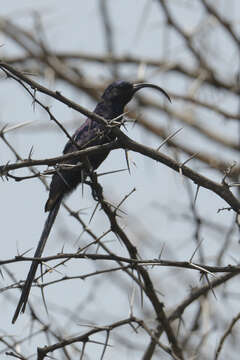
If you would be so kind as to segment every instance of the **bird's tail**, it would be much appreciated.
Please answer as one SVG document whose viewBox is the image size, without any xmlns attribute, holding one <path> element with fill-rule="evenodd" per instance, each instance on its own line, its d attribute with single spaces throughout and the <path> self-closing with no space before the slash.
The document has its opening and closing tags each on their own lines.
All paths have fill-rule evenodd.
<svg viewBox="0 0 240 360">
<path fill-rule="evenodd" d="M 31 265 L 27 278 L 23 286 L 21 296 L 19 300 L 18 304 L 13 317 L 12 322 L 13 324 L 16 321 L 20 312 L 24 312 L 28 299 L 31 288 L 32 283 L 34 279 L 37 269 L 39 261 L 34 260 Z M 62 197 L 60 197 L 55 204 L 55 205 L 50 211 L 46 220 L 37 248 L 35 252 L 34 257 L 39 258 L 42 254 L 51 229 L 56 217 L 61 203 Z"/>
</svg>

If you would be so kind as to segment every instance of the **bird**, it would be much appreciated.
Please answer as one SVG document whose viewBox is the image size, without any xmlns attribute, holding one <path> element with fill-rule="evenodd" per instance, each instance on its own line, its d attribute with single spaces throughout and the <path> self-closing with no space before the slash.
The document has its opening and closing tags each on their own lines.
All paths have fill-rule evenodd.
<svg viewBox="0 0 240 360">
<path fill-rule="evenodd" d="M 64 163 L 71 166 L 70 169 L 59 169 L 52 177 L 48 199 L 45 205 L 45 212 L 49 212 L 37 247 L 33 258 L 40 258 L 42 254 L 52 227 L 63 199 L 66 195 L 71 193 L 78 185 L 86 179 L 87 169 L 87 164 L 77 157 Z M 102 116 L 108 123 L 113 119 L 121 126 L 124 108 L 130 101 L 136 92 L 143 88 L 152 88 L 159 91 L 171 102 L 170 98 L 166 91 L 157 85 L 149 83 L 133 83 L 123 80 L 117 80 L 110 84 L 104 91 L 93 112 L 98 115 Z M 99 145 L 106 144 L 114 140 L 116 137 L 111 130 L 111 128 L 104 125 L 89 117 L 84 122 L 75 132 L 70 140 L 66 144 L 62 154 L 69 154 L 83 148 Z M 38 266 L 39 260 L 33 260 L 26 280 L 21 290 L 21 295 L 19 299 L 12 321 L 13 325 L 18 317 L 20 312 L 24 313 L 28 300 L 31 288 Z M 88 156 L 87 162 L 92 170 L 96 170 L 108 155 L 110 150 L 93 154 Z"/>
</svg>

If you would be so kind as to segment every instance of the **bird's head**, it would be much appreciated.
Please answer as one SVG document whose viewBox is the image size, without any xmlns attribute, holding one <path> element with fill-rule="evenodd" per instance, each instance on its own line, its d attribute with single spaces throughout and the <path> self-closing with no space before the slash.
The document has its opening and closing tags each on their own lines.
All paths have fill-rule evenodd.
<svg viewBox="0 0 240 360">
<path fill-rule="evenodd" d="M 160 87 L 156 85 L 149 83 L 143 83 L 133 84 L 129 82 L 121 80 L 114 82 L 107 87 L 104 92 L 102 96 L 103 100 L 119 106 L 124 107 L 133 97 L 136 92 L 141 89 L 147 87 L 155 89 L 159 91 L 171 102 L 169 95 Z"/>
</svg>

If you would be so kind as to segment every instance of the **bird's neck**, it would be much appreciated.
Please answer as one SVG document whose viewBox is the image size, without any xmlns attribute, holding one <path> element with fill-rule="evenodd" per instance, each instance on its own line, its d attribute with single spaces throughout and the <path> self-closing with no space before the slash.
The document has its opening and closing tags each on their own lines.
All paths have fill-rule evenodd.
<svg viewBox="0 0 240 360">
<path fill-rule="evenodd" d="M 113 119 L 121 115 L 124 111 L 124 105 L 118 103 L 114 103 L 104 100 L 102 100 L 102 101 L 98 103 L 94 111 L 97 114 L 104 117 L 106 119 Z"/>
</svg>

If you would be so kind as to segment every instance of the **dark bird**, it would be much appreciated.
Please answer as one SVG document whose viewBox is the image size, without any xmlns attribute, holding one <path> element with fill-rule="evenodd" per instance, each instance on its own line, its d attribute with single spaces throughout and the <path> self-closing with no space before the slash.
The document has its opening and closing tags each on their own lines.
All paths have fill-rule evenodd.
<svg viewBox="0 0 240 360">
<path fill-rule="evenodd" d="M 81 159 L 76 159 L 67 161 L 68 165 L 78 165 L 69 170 L 62 169 L 53 175 L 48 199 L 45 206 L 45 212 L 49 211 L 39 243 L 34 255 L 35 258 L 40 258 L 43 252 L 46 242 L 64 196 L 68 194 L 76 188 L 79 183 L 83 182 L 86 178 L 86 163 L 84 164 Z M 125 105 L 131 100 L 136 92 L 141 89 L 146 87 L 153 88 L 159 91 L 171 101 L 169 95 L 161 88 L 153 84 L 145 83 L 133 84 L 129 82 L 120 80 L 113 83 L 106 88 L 102 96 L 100 101 L 93 112 L 103 117 L 106 121 L 110 121 L 116 119 L 120 127 Z M 68 141 L 63 151 L 64 154 L 71 153 L 85 147 L 100 145 L 108 143 L 114 140 L 115 136 L 110 129 L 94 120 L 90 117 L 83 123 L 81 127 L 77 129 L 72 138 L 72 141 Z M 34 260 L 31 265 L 27 278 L 22 288 L 22 293 L 12 320 L 12 324 L 17 320 L 20 311 L 24 313 L 32 283 L 36 273 L 38 265 L 38 261 Z M 107 156 L 110 151 L 105 151 L 98 154 L 90 155 L 87 162 L 89 167 L 93 170 L 97 169 Z"/>
</svg>

